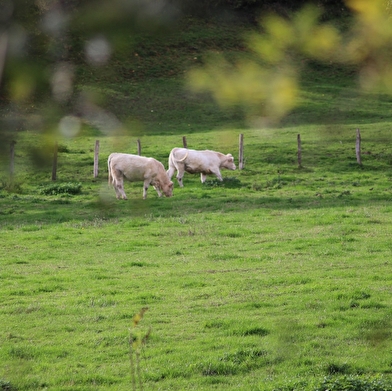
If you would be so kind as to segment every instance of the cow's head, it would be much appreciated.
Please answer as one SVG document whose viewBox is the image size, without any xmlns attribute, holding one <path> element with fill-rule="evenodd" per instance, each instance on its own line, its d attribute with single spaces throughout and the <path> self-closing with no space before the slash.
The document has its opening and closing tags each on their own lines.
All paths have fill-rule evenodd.
<svg viewBox="0 0 392 391">
<path fill-rule="evenodd" d="M 233 158 L 232 154 L 227 154 L 223 162 L 222 167 L 223 167 L 230 170 L 235 170 L 236 168 L 236 166 L 234 162 L 234 158 Z"/>
<path fill-rule="evenodd" d="M 163 184 L 162 189 L 163 192 L 166 197 L 172 197 L 173 187 L 174 186 L 172 181 L 170 181 L 168 182 Z"/>
</svg>

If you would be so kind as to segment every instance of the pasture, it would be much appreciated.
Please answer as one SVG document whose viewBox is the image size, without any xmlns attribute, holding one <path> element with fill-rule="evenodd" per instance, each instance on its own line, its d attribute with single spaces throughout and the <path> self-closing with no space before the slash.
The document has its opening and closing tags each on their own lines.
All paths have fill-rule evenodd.
<svg viewBox="0 0 392 391">
<path fill-rule="evenodd" d="M 33 129 L 20 133 L 16 144 L 15 183 L 10 187 L 6 163 L 1 171 L 0 210 L 0 390 L 128 390 L 132 388 L 129 339 L 133 316 L 145 307 L 149 307 L 138 327 L 141 333 L 152 330 L 140 358 L 141 379 L 145 390 L 329 390 L 392 390 L 391 319 L 392 200 L 391 99 L 386 96 L 357 96 L 344 70 L 315 68 L 304 82 L 302 104 L 275 128 L 247 127 L 238 112 L 220 110 L 207 98 L 186 95 L 178 78 L 161 78 L 111 85 L 97 82 L 95 86 L 122 102 L 117 110 L 137 112 L 143 128 L 135 125 L 125 136 L 108 136 L 87 125 L 78 137 L 59 140 L 57 184 L 73 189 L 81 183 L 81 194 L 61 193 L 55 185 L 50 195 L 51 161 L 35 166 L 28 162 L 29 147 L 41 144 L 41 136 Z M 245 169 L 223 172 L 223 184 L 211 177 L 202 185 L 198 175 L 185 174 L 182 190 L 175 181 L 173 198 L 159 198 L 151 188 L 145 201 L 142 197 L 142 183 L 125 183 L 128 201 L 116 201 L 114 190 L 107 187 L 106 157 L 112 152 L 136 153 L 136 139 L 141 139 L 142 155 L 155 157 L 165 165 L 171 148 L 182 145 L 182 136 L 187 136 L 188 147 L 232 153 L 238 164 L 238 134 L 244 133 Z M 363 166 L 358 166 L 355 156 L 355 128 L 361 128 Z M 100 139 L 100 170 L 97 178 L 93 178 L 94 141 Z M 297 167 L 297 133 L 302 135 L 302 168 Z M 138 98 L 130 109 L 128 103 L 133 97 L 120 95 L 127 86 Z"/>
</svg>

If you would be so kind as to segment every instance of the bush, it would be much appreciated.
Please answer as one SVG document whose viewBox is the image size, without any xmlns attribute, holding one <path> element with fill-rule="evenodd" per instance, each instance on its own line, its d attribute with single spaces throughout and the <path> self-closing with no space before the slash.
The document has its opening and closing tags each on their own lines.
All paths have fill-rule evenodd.
<svg viewBox="0 0 392 391">
<path fill-rule="evenodd" d="M 8 381 L 3 381 L 5 380 L 0 379 L 0 390 L 7 391 L 11 391 L 15 389 Z"/>
<path fill-rule="evenodd" d="M 67 194 L 74 195 L 81 194 L 82 184 L 80 183 L 73 183 L 69 182 L 69 183 L 56 184 L 52 184 L 45 187 L 40 190 L 40 194 L 48 195 L 52 195 Z"/>
<path fill-rule="evenodd" d="M 9 193 L 13 193 L 20 194 L 22 193 L 22 188 L 21 184 L 13 181 L 10 181 L 2 180 L 0 185 L 0 189 L 5 191 Z"/>
<path fill-rule="evenodd" d="M 227 177 L 223 178 L 223 181 L 217 180 L 219 179 L 206 180 L 204 184 L 205 186 L 210 187 L 221 187 L 234 188 L 238 188 L 242 187 L 241 181 L 238 179 L 234 177 Z"/>
<path fill-rule="evenodd" d="M 61 153 L 68 153 L 70 152 L 68 147 L 65 145 L 59 144 L 58 147 L 58 152 Z"/>
<path fill-rule="evenodd" d="M 348 391 L 392 391 L 392 382 L 385 380 L 381 377 L 377 377 L 370 379 L 366 379 L 356 376 L 345 376 L 337 378 L 332 377 L 328 377 L 323 380 L 320 386 L 315 389 L 315 391 L 339 391 L 343 390 Z"/>
</svg>

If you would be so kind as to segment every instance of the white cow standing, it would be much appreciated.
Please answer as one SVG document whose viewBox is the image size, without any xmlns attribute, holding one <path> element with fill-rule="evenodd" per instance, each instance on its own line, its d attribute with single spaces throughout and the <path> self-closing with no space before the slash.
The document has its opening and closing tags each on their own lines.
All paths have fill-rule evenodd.
<svg viewBox="0 0 392 391">
<path fill-rule="evenodd" d="M 108 178 L 109 186 L 113 185 L 115 190 L 117 199 L 127 199 L 124 189 L 124 178 L 132 182 L 135 181 L 144 181 L 143 192 L 143 199 L 146 199 L 147 195 L 147 191 L 150 185 L 154 187 L 160 198 L 162 195 L 161 190 L 166 197 L 172 197 L 173 183 L 169 179 L 162 163 L 155 159 L 136 155 L 120 153 L 112 153 L 108 158 Z"/>
<path fill-rule="evenodd" d="M 220 171 L 221 168 L 225 168 L 231 170 L 235 170 L 234 157 L 230 154 L 225 155 L 225 154 L 219 152 L 208 150 L 200 151 L 183 148 L 174 148 L 170 153 L 168 162 L 169 166 L 167 173 L 170 180 L 177 169 L 177 179 L 180 187 L 183 187 L 183 176 L 185 171 L 191 174 L 200 173 L 201 177 L 201 182 L 204 183 L 206 179 L 206 175 L 212 174 L 216 175 L 219 180 L 223 181 Z"/>
</svg>

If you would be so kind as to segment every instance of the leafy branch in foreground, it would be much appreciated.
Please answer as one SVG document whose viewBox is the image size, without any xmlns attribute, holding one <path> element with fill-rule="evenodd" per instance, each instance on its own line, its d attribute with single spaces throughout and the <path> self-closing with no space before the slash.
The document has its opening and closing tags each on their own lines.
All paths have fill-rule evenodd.
<svg viewBox="0 0 392 391">
<path fill-rule="evenodd" d="M 148 307 L 143 307 L 133 318 L 132 323 L 132 327 L 130 330 L 129 342 L 130 350 L 130 361 L 131 369 L 132 389 L 136 391 L 138 386 L 140 390 L 143 390 L 143 387 L 140 370 L 140 358 L 141 352 L 147 341 L 149 337 L 151 332 L 151 328 L 148 329 L 146 333 L 138 333 L 135 331 L 140 322 L 143 318 L 144 314 L 148 309 Z"/>
<path fill-rule="evenodd" d="M 309 5 L 294 14 L 290 19 L 275 15 L 269 15 L 261 20 L 260 31 L 249 34 L 246 40 L 248 50 L 254 57 L 233 63 L 222 56 L 212 58 L 201 67 L 189 72 L 189 85 L 193 90 L 201 92 L 209 91 L 220 105 L 232 107 L 239 105 L 246 109 L 251 117 L 261 117 L 271 122 L 279 121 L 301 102 L 301 91 L 300 87 L 301 75 L 306 74 L 306 65 L 309 61 L 353 67 L 357 75 L 359 89 L 365 92 L 392 94 L 392 70 L 391 66 L 392 54 L 392 44 L 391 2 L 386 0 L 345 0 L 346 6 L 353 12 L 350 28 L 346 30 L 337 28 L 330 22 L 323 22 L 321 10 L 315 6 Z"/>
</svg>

